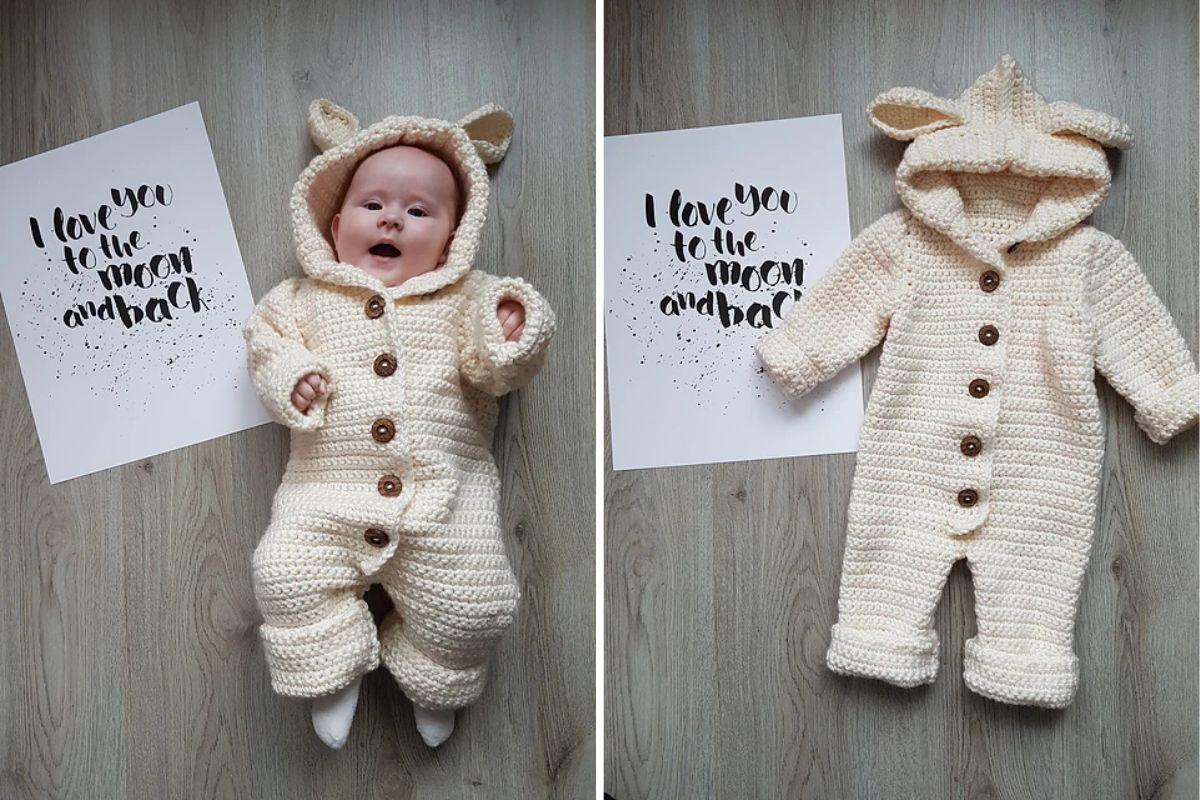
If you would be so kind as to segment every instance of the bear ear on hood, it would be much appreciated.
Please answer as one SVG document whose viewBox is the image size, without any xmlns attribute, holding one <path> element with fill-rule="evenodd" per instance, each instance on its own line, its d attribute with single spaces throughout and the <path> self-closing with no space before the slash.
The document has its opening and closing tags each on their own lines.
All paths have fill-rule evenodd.
<svg viewBox="0 0 1200 800">
<path fill-rule="evenodd" d="M 867 108 L 869 122 L 891 138 L 906 141 L 936 130 L 964 124 L 964 116 L 956 101 L 937 97 L 924 90 L 911 87 L 896 87 L 879 94 Z"/>
<path fill-rule="evenodd" d="M 512 116 L 496 103 L 488 103 L 465 116 L 457 122 L 467 133 L 482 161 L 486 164 L 495 164 L 504 158 L 510 143 L 514 127 Z"/>
<path fill-rule="evenodd" d="M 1055 101 L 1050 103 L 1042 123 L 1043 131 L 1051 134 L 1060 133 L 1072 133 L 1079 134 L 1108 148 L 1129 149 L 1133 143 L 1133 135 L 1131 129 L 1118 119 L 1110 115 L 1084 107 L 1070 101 Z"/>
<path fill-rule="evenodd" d="M 322 98 L 313 101 L 309 108 L 308 121 L 308 129 L 313 142 L 323 152 L 347 140 L 359 131 L 359 121 L 353 114 L 327 99 Z"/>
</svg>

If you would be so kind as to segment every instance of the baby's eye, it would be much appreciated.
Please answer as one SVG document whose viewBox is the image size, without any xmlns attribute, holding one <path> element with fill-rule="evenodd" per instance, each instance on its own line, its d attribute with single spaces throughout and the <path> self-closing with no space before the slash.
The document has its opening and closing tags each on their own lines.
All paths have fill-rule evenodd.
<svg viewBox="0 0 1200 800">
<path fill-rule="evenodd" d="M 418 207 L 414 207 L 409 209 L 408 213 L 413 216 L 418 217 L 423 217 L 427 216 L 427 212 L 423 209 Z"/>
<path fill-rule="evenodd" d="M 371 210 L 377 210 L 383 207 L 378 201 L 371 200 L 373 201 L 367 201 L 366 207 Z"/>
</svg>

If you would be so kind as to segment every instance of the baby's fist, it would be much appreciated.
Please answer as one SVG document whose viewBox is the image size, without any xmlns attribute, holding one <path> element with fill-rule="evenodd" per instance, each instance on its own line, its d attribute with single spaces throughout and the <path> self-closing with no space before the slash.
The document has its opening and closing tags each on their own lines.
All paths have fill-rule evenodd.
<svg viewBox="0 0 1200 800">
<path fill-rule="evenodd" d="M 326 379 L 316 372 L 310 372 L 300 379 L 296 384 L 291 396 L 291 401 L 294 407 L 305 415 L 315 399 L 327 391 Z"/>
<path fill-rule="evenodd" d="M 501 326 L 505 341 L 514 341 L 520 338 L 523 331 L 525 319 L 525 309 L 519 302 L 509 299 L 501 302 L 497 309 L 497 318 Z"/>
</svg>

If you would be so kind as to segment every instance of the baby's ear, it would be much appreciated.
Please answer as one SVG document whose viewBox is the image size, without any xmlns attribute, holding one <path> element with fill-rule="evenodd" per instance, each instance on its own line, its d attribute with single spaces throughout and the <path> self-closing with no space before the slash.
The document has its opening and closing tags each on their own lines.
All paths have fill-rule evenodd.
<svg viewBox="0 0 1200 800">
<path fill-rule="evenodd" d="M 964 117 L 956 101 L 937 97 L 924 90 L 910 87 L 896 87 L 883 92 L 872 101 L 867 110 L 869 122 L 890 137 L 906 141 L 936 130 L 963 124 Z"/>
<path fill-rule="evenodd" d="M 322 98 L 313 101 L 309 108 L 308 119 L 308 130 L 313 141 L 321 151 L 325 151 L 345 141 L 359 131 L 359 121 L 353 114 L 327 99 Z"/>
<path fill-rule="evenodd" d="M 470 113 L 458 121 L 459 125 L 464 128 L 473 143 L 478 154 L 485 164 L 494 164 L 503 159 L 510 144 L 514 125 L 511 115 L 496 103 L 490 103 Z"/>
</svg>

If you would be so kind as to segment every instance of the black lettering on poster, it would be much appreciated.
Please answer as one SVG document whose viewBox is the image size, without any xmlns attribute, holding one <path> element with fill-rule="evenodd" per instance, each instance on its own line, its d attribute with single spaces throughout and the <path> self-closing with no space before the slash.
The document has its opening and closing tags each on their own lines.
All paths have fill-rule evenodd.
<svg viewBox="0 0 1200 800">
<path fill-rule="evenodd" d="M 109 188 L 109 199 L 91 212 L 70 213 L 57 206 L 45 222 L 35 217 L 29 217 L 30 234 L 37 247 L 51 252 L 61 246 L 61 266 L 74 275 L 92 275 L 105 293 L 101 298 L 76 303 L 62 311 L 59 321 L 69 329 L 80 328 L 95 320 L 119 320 L 127 330 L 138 324 L 170 321 L 183 312 L 198 313 L 207 309 L 194 273 L 192 248 L 186 245 L 164 251 L 150 250 L 143 231 L 149 209 L 162 209 L 171 205 L 174 195 L 170 185 L 145 184 L 135 187 Z M 146 299 L 143 290 L 153 291 L 153 295 Z"/>
<path fill-rule="evenodd" d="M 679 316 L 692 312 L 715 319 L 724 328 L 740 325 L 769 329 L 801 295 L 805 265 L 804 258 L 763 258 L 760 252 L 763 248 L 757 228 L 744 229 L 748 219 L 757 223 L 774 215 L 795 213 L 797 206 L 796 195 L 789 190 L 735 182 L 732 194 L 708 203 L 686 199 L 680 189 L 674 189 L 660 212 L 658 198 L 647 192 L 644 198 L 645 223 L 651 230 L 669 229 L 665 243 L 673 263 L 700 269 L 710 289 L 702 292 L 672 292 L 662 297 L 657 304 L 658 311 L 665 316 Z M 757 295 L 753 301 L 745 303 L 729 296 L 732 289 Z"/>
</svg>

